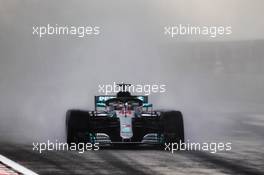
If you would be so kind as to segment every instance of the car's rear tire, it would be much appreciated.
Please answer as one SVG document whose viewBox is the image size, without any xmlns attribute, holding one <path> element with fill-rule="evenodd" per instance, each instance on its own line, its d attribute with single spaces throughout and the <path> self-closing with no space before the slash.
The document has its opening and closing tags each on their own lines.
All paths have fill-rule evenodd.
<svg viewBox="0 0 264 175">
<path fill-rule="evenodd" d="M 163 125 L 163 130 L 164 142 L 167 143 L 183 143 L 184 141 L 184 130 L 183 117 L 181 112 L 179 111 L 166 111 L 168 112 L 163 112 L 161 115 L 161 117 Z"/>
<path fill-rule="evenodd" d="M 89 137 L 86 136 L 87 133 L 89 133 L 89 114 L 87 111 L 73 110 L 68 110 L 66 114 L 66 125 L 67 139 L 67 143 L 69 144 L 74 143 L 85 142 L 89 141 Z"/>
</svg>

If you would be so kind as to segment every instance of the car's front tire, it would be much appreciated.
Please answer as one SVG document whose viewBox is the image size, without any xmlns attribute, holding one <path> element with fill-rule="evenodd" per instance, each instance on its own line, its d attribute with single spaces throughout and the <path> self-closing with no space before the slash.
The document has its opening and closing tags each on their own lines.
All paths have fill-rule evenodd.
<svg viewBox="0 0 264 175">
<path fill-rule="evenodd" d="M 89 136 L 88 138 L 86 134 L 89 133 L 89 114 L 87 111 L 73 110 L 68 110 L 66 114 L 66 124 L 67 142 L 69 144 L 74 143 L 85 142 L 89 141 Z"/>
<path fill-rule="evenodd" d="M 163 125 L 163 130 L 164 142 L 167 143 L 183 143 L 184 141 L 184 130 L 183 117 L 181 112 L 179 111 L 166 111 L 168 112 L 164 112 L 161 114 L 161 118 Z"/>
</svg>

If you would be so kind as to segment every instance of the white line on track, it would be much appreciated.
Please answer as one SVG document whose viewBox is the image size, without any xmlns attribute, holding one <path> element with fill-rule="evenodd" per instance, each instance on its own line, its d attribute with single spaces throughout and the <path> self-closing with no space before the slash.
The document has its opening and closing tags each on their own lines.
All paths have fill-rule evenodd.
<svg viewBox="0 0 264 175">
<path fill-rule="evenodd" d="M 6 165 L 12 168 L 18 172 L 25 175 L 39 175 L 34 172 L 28 169 L 13 161 L 2 155 L 0 155 L 0 162 L 1 162 Z"/>
</svg>

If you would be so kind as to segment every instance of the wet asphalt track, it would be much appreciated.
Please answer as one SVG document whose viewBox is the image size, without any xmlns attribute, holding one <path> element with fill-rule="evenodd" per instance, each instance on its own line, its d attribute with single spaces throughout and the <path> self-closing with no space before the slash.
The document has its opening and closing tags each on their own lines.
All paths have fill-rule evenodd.
<svg viewBox="0 0 264 175">
<path fill-rule="evenodd" d="M 227 140 L 232 142 L 232 150 L 228 152 L 220 152 L 213 154 L 208 152 L 188 151 L 179 151 L 173 154 L 167 151 L 161 150 L 151 147 L 144 147 L 120 148 L 106 147 L 97 151 L 87 151 L 81 154 L 76 151 L 47 151 L 40 153 L 32 150 L 34 146 L 15 143 L 11 143 L 0 141 L 0 154 L 1 154 L 17 162 L 41 175 L 72 175 L 115 174 L 129 174 L 133 175 L 140 174 L 145 175 L 149 174 L 153 175 L 166 174 L 170 175 L 193 174 L 209 175 L 213 174 L 260 175 L 264 175 L 264 141 L 263 137 L 264 131 L 264 121 L 261 116 L 254 119 L 251 115 L 251 118 L 233 117 L 228 117 L 229 124 L 228 135 L 222 134 L 223 139 L 219 138 L 219 141 Z"/>
<path fill-rule="evenodd" d="M 3 155 L 11 159 L 40 174 L 64 175 L 68 174 L 70 175 L 77 174 L 81 175 L 94 174 L 140 174 L 145 175 L 149 174 L 153 175 L 166 174 L 234 174 L 247 175 L 254 174 L 259 175 L 264 174 L 264 168 L 263 164 L 264 160 L 264 155 L 260 152 L 251 152 L 247 154 L 239 154 L 234 152 L 226 153 L 210 154 L 212 153 L 182 151 L 172 154 L 166 151 L 154 149 L 155 148 L 144 147 L 125 149 L 107 148 L 97 151 L 87 151 L 82 154 L 74 151 L 48 151 L 41 154 L 35 151 L 32 151 L 32 146 L 2 143 L 1 142 L 0 153 Z"/>
</svg>

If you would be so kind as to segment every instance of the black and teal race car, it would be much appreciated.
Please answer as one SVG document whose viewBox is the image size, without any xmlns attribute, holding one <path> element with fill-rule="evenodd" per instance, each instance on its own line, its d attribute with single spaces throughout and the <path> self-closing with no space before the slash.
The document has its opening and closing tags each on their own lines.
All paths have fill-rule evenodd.
<svg viewBox="0 0 264 175">
<path fill-rule="evenodd" d="M 66 118 L 67 144 L 85 142 L 104 144 L 118 144 L 122 143 L 127 144 L 157 144 L 161 145 L 168 142 L 184 142 L 184 129 L 182 113 L 179 111 L 154 111 L 152 104 L 148 103 L 148 96 L 133 96 L 127 91 L 120 91 L 114 96 L 105 95 L 95 96 L 95 110 L 91 111 L 77 110 L 73 109 L 67 111 Z M 122 84 L 119 86 L 127 86 L 127 84 Z"/>
</svg>

